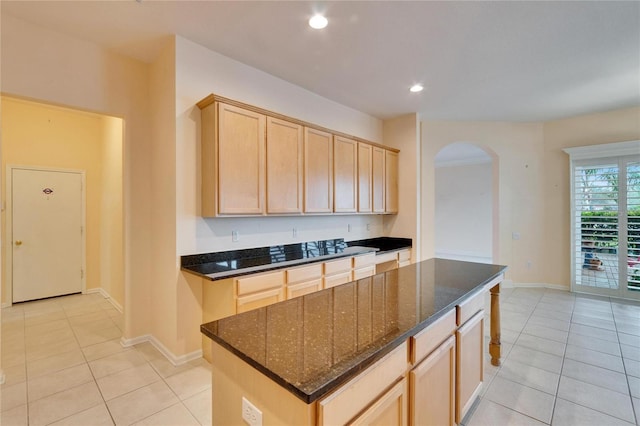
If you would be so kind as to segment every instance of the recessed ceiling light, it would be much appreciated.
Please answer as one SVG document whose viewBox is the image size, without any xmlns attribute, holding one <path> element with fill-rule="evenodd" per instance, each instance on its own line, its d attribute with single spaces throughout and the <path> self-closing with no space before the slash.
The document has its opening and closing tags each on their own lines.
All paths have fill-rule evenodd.
<svg viewBox="0 0 640 426">
<path fill-rule="evenodd" d="M 309 19 L 309 26 L 310 26 L 315 29 L 322 29 L 326 27 L 328 23 L 328 22 L 327 18 L 319 14 L 313 16 L 313 17 Z"/>
<path fill-rule="evenodd" d="M 416 84 L 412 86 L 411 86 L 409 90 L 415 93 L 420 92 L 425 88 L 420 84 Z"/>
</svg>

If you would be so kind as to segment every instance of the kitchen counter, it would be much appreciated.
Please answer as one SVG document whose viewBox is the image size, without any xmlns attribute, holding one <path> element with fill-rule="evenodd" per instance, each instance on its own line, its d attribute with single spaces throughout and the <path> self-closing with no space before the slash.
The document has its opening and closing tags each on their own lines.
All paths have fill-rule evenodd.
<svg viewBox="0 0 640 426">
<path fill-rule="evenodd" d="M 258 272 L 263 272 L 298 265 L 336 258 L 351 256 L 373 252 L 380 252 L 393 251 L 405 248 L 411 248 L 411 239 L 384 237 L 347 242 L 342 239 L 325 240 L 283 245 L 201 254 L 181 256 L 181 269 L 187 272 L 212 281 L 221 279 L 237 277 Z"/>
<path fill-rule="evenodd" d="M 457 305 L 473 296 L 501 278 L 507 267 L 439 259 L 431 259 L 381 274 L 208 323 L 201 325 L 201 332 L 307 404 L 311 403 L 326 395 L 360 373 L 417 333 L 441 317 Z M 494 301 L 492 297 L 492 362 L 499 363 L 499 312 L 496 329 L 493 319 Z"/>
</svg>

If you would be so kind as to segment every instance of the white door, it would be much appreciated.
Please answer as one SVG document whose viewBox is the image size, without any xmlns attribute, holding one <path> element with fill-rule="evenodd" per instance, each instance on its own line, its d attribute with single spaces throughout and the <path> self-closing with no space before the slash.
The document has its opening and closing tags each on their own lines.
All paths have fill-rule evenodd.
<svg viewBox="0 0 640 426">
<path fill-rule="evenodd" d="M 19 302 L 81 292 L 82 288 L 83 243 L 82 228 L 83 215 L 82 174 L 77 172 L 46 171 L 14 168 L 12 174 L 12 284 L 13 302 Z"/>
</svg>

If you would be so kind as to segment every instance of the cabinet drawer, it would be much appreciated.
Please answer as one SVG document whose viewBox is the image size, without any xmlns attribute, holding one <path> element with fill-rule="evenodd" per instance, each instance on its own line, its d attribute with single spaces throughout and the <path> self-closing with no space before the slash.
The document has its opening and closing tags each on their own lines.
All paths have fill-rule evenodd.
<svg viewBox="0 0 640 426">
<path fill-rule="evenodd" d="M 255 309 L 273 304 L 284 300 L 284 291 L 282 287 L 273 289 L 237 298 L 237 313 L 246 312 Z"/>
<path fill-rule="evenodd" d="M 314 264 L 292 269 L 288 269 L 286 272 L 286 283 L 294 283 L 322 278 L 322 262 Z"/>
<path fill-rule="evenodd" d="M 351 257 L 343 258 L 324 263 L 324 275 L 331 275 L 342 272 L 351 271 L 352 259 Z"/>
<path fill-rule="evenodd" d="M 457 325 L 459 326 L 463 324 L 479 311 L 484 308 L 484 299 L 485 291 L 480 291 L 464 301 L 456 307 L 457 313 Z"/>
<path fill-rule="evenodd" d="M 371 403 L 384 393 L 396 380 L 404 375 L 406 369 L 407 343 L 404 343 L 336 391 L 319 401 L 318 406 L 319 425 L 339 425 L 346 424 Z"/>
<path fill-rule="evenodd" d="M 357 280 L 375 275 L 375 265 L 372 265 L 367 267 L 359 269 L 353 271 L 353 281 Z"/>
<path fill-rule="evenodd" d="M 411 361 L 414 365 L 418 363 L 428 355 L 445 340 L 455 332 L 456 326 L 456 310 L 452 309 L 442 317 L 422 331 L 411 337 L 412 348 Z"/>
<path fill-rule="evenodd" d="M 239 278 L 236 280 L 237 288 L 237 295 L 240 296 L 278 287 L 282 287 L 284 283 L 284 274 L 281 270 L 277 272 L 275 272 Z"/>
<path fill-rule="evenodd" d="M 357 269 L 372 265 L 375 265 L 376 261 L 376 257 L 375 253 L 369 253 L 364 255 L 356 256 L 353 259 L 353 269 Z"/>
<path fill-rule="evenodd" d="M 324 288 L 330 288 L 339 285 L 347 283 L 353 280 L 351 278 L 352 273 L 350 272 L 344 272 L 342 273 L 324 277 Z"/>
<path fill-rule="evenodd" d="M 391 261 L 397 261 L 398 257 L 398 252 L 390 252 L 386 253 L 376 254 L 375 260 L 377 265 L 378 264 L 383 263 Z"/>
<path fill-rule="evenodd" d="M 405 261 L 409 261 L 411 257 L 411 251 L 409 250 L 402 250 L 398 252 L 398 260 L 401 262 Z"/>
<path fill-rule="evenodd" d="M 298 297 L 318 291 L 322 289 L 323 282 L 322 278 L 318 278 L 307 282 L 298 283 L 293 285 L 287 285 L 286 296 L 287 294 L 287 299 Z"/>
</svg>

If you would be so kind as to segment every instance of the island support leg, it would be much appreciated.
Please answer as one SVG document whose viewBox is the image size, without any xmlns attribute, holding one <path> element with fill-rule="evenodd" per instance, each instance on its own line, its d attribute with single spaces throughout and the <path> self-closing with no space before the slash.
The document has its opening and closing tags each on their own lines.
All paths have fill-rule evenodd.
<svg viewBox="0 0 640 426">
<path fill-rule="evenodd" d="M 500 366 L 501 349 L 500 332 L 501 328 L 500 323 L 500 302 L 499 298 L 500 292 L 500 285 L 499 283 L 490 289 L 491 299 L 490 322 L 490 330 L 491 338 L 489 346 L 489 352 L 491 356 L 491 364 L 495 366 Z"/>
</svg>

